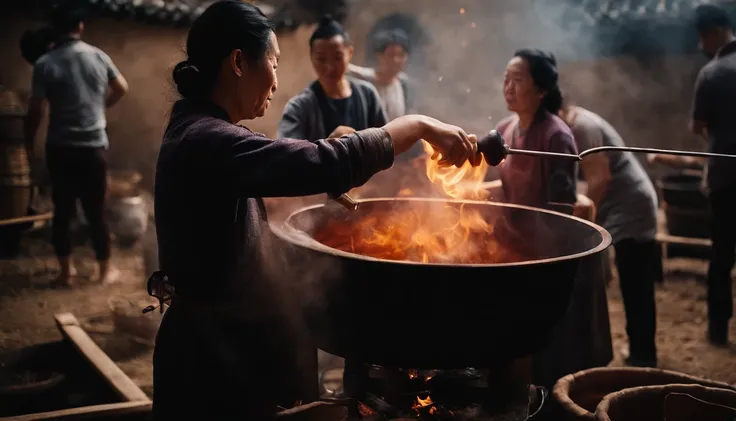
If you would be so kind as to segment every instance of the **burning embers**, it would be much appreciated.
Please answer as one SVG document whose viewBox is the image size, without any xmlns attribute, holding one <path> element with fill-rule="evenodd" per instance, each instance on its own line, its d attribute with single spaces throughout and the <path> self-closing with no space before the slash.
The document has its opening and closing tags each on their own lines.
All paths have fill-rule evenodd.
<svg viewBox="0 0 736 421">
<path fill-rule="evenodd" d="M 360 210 L 350 213 L 343 218 L 329 221 L 316 232 L 314 238 L 322 244 L 347 252 L 359 254 L 381 259 L 427 263 L 476 264 L 509 263 L 523 261 L 523 256 L 502 246 L 494 234 L 494 227 L 477 207 L 449 202 L 415 202 L 409 201 L 388 209 L 371 210 L 367 213 Z M 429 144 L 425 142 L 427 177 L 448 196 L 454 199 L 485 200 L 490 194 L 481 186 L 489 166 L 484 162 L 476 168 L 467 163 L 461 168 L 440 166 L 436 155 Z"/>
<path fill-rule="evenodd" d="M 359 399 L 357 420 L 392 421 L 413 419 L 438 421 L 449 420 L 471 421 L 524 420 L 528 416 L 530 400 L 529 386 L 517 388 L 517 394 L 499 393 L 488 383 L 487 374 L 474 369 L 452 370 L 394 370 L 372 365 L 364 397 Z"/>
</svg>

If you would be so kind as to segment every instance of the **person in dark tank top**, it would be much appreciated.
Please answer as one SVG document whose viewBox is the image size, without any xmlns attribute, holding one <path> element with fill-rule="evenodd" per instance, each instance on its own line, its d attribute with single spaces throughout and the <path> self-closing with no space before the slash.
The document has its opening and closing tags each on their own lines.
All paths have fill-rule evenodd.
<svg viewBox="0 0 736 421">
<path fill-rule="evenodd" d="M 234 0 L 215 1 L 193 24 L 187 38 L 187 59 L 176 65 L 172 76 L 182 98 L 174 104 L 157 160 L 154 201 L 160 272 L 150 278 L 149 285 L 173 288 L 173 297 L 159 328 L 153 358 L 153 414 L 155 420 L 270 420 L 280 407 L 292 407 L 297 400 L 317 400 L 316 351 L 300 316 L 301 294 L 314 293 L 304 279 L 305 267 L 289 260 L 289 253 L 270 230 L 263 198 L 347 192 L 393 164 L 395 155 L 405 152 L 422 137 L 440 151 L 452 165 L 462 166 L 469 159 L 474 166 L 480 164 L 474 137 L 461 129 L 424 116 L 404 116 L 381 127 L 355 131 L 335 139 L 271 139 L 236 123 L 264 116 L 278 84 L 276 72 L 280 51 L 271 22 L 252 4 Z"/>
</svg>

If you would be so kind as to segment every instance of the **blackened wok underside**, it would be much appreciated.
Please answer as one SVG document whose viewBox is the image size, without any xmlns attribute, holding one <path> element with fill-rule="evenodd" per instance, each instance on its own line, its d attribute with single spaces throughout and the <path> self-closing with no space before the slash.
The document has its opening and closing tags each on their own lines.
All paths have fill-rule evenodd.
<svg viewBox="0 0 736 421">
<path fill-rule="evenodd" d="M 490 367 L 498 363 L 530 354 L 546 344 L 568 308 L 580 261 L 586 258 L 592 258 L 610 245 L 611 237 L 603 228 L 578 218 L 540 209 L 488 202 L 471 202 L 400 198 L 361 200 L 358 210 L 352 212 L 338 206 L 311 206 L 293 213 L 281 228 L 273 229 L 277 236 L 295 247 L 297 254 L 295 262 L 305 268 L 329 267 L 312 287 L 319 292 L 306 294 L 304 305 L 309 327 L 318 347 L 332 354 L 390 367 L 437 369 L 441 368 Z M 508 228 L 499 240 L 522 248 L 530 260 L 518 263 L 474 265 L 430 264 L 381 260 L 344 252 L 324 246 L 310 237 L 327 220 L 356 217 L 354 212 L 363 214 L 399 206 L 434 206 L 439 203 L 478 208 L 487 222 Z"/>
</svg>

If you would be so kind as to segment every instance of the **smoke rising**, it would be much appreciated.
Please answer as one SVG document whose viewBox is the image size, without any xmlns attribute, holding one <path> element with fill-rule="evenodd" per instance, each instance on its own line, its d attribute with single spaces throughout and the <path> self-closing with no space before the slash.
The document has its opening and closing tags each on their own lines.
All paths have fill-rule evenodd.
<svg viewBox="0 0 736 421">
<path fill-rule="evenodd" d="M 616 29 L 615 22 L 597 19 L 602 3 L 588 2 L 586 7 L 548 0 L 517 0 L 513 2 L 474 0 L 455 2 L 423 0 L 421 9 L 413 1 L 401 2 L 376 0 L 369 2 L 354 2 L 347 26 L 355 45 L 354 63 L 365 64 L 364 58 L 373 54 L 368 50 L 367 36 L 381 18 L 397 13 L 413 17 L 427 35 L 427 45 L 412 51 L 407 71 L 413 82 L 416 111 L 462 127 L 472 133 L 484 134 L 508 115 L 502 93 L 502 85 L 505 68 L 514 51 L 521 48 L 537 48 L 552 52 L 557 57 L 561 88 L 569 101 L 594 111 L 609 121 L 620 133 L 628 145 L 693 150 L 701 150 L 704 145 L 687 131 L 693 81 L 706 59 L 697 53 L 638 57 L 611 54 L 612 44 L 600 41 L 604 35 L 627 42 L 625 33 L 610 35 Z M 394 167 L 375 176 L 365 185 L 351 192 L 355 198 L 398 196 L 446 197 L 426 177 L 423 158 L 408 160 L 398 157 Z M 697 42 L 686 21 L 688 12 L 681 11 L 681 23 L 664 29 L 652 27 L 645 31 L 647 38 L 636 42 L 659 45 L 661 51 L 677 50 L 678 46 Z M 497 170 L 490 168 L 486 180 L 498 179 Z M 297 206 L 289 206 L 282 202 L 288 212 Z"/>
<path fill-rule="evenodd" d="M 420 9 L 410 4 L 395 4 L 379 0 L 366 7 L 356 4 L 349 28 L 354 40 L 361 40 L 376 20 L 395 11 L 415 16 L 432 39 L 427 48 L 413 53 L 410 75 L 418 82 L 418 111 L 460 126 L 471 132 L 484 133 L 508 115 L 501 92 L 505 67 L 514 50 L 527 47 L 543 49 L 554 53 L 558 60 L 561 87 L 574 102 L 599 114 L 611 122 L 629 145 L 701 150 L 703 145 L 686 131 L 694 78 L 706 60 L 691 48 L 698 42 L 687 22 L 687 10 L 671 18 L 672 25 L 649 25 L 642 33 L 647 37 L 634 41 L 655 46 L 670 55 L 626 56 L 612 55 L 613 42 L 603 42 L 604 36 L 635 47 L 627 34 L 618 30 L 615 22 L 595 21 L 604 2 L 586 2 L 592 6 L 587 9 L 564 2 L 541 0 L 444 2 L 431 0 L 423 1 Z M 632 3 L 630 9 L 635 12 L 639 7 Z M 492 170 L 488 178 L 496 178 Z M 363 57 L 359 50 L 355 57 Z"/>
</svg>

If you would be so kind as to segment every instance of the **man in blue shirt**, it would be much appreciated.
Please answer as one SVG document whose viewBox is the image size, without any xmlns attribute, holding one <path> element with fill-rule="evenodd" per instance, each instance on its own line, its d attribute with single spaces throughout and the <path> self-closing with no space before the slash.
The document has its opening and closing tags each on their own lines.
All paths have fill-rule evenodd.
<svg viewBox="0 0 736 421">
<path fill-rule="evenodd" d="M 52 182 L 52 198 L 54 205 L 53 244 L 62 269 L 57 284 L 69 286 L 75 272 L 70 260 L 71 246 L 69 235 L 69 223 L 74 215 L 76 199 L 80 199 L 89 227 L 99 266 L 99 282 L 114 282 L 120 273 L 109 264 L 110 252 L 109 234 L 103 215 L 107 181 L 107 168 L 105 152 L 109 145 L 106 130 L 105 110 L 118 102 L 128 90 L 128 84 L 106 53 L 80 40 L 83 30 L 83 12 L 80 8 L 61 7 L 53 12 L 52 25 L 58 35 L 53 48 L 37 60 L 33 68 L 32 91 L 26 123 L 26 143 L 30 158 L 34 156 L 34 141 L 44 115 L 49 110 L 49 123 L 46 144 L 46 160 Z"/>
</svg>

